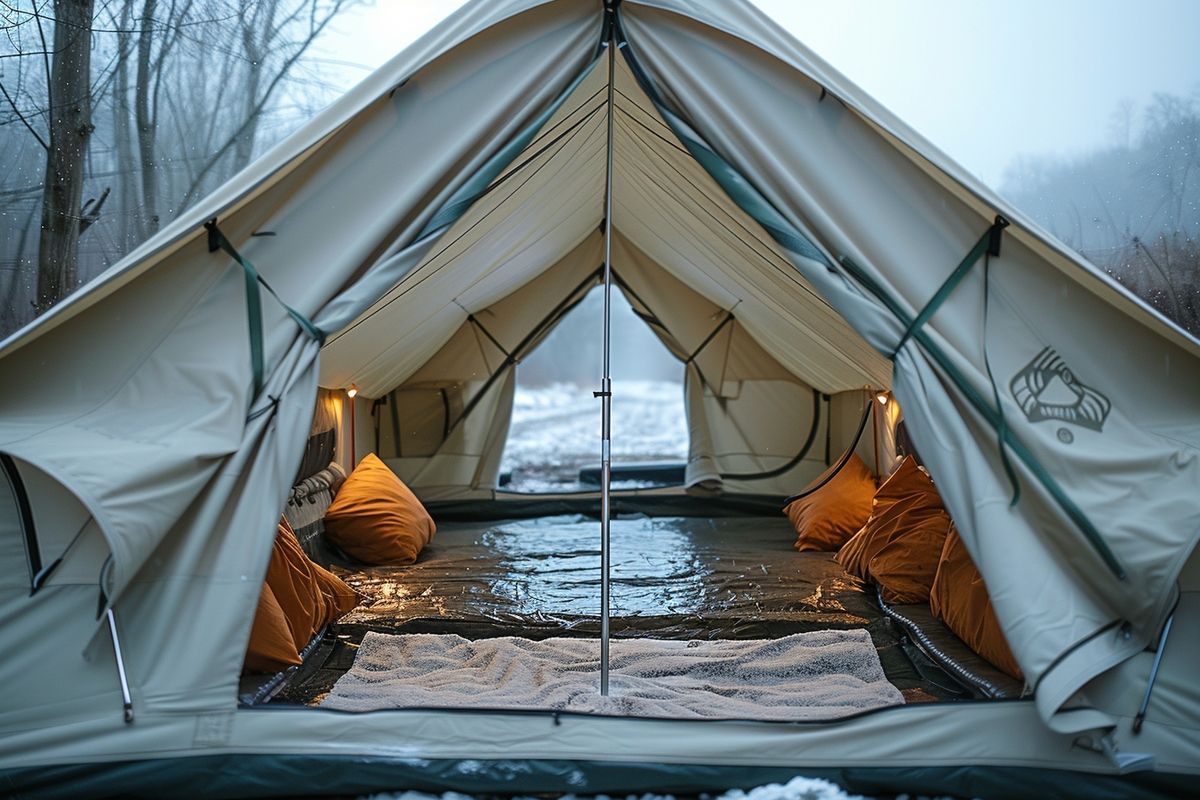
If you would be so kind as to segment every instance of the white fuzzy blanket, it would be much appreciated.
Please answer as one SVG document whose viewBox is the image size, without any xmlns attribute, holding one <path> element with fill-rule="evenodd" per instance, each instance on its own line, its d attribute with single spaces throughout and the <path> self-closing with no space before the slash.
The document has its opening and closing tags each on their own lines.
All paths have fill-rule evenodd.
<svg viewBox="0 0 1200 800">
<path fill-rule="evenodd" d="M 599 640 L 558 637 L 542 641 L 511 637 L 471 641 L 454 634 L 389 635 L 370 632 L 365 637 L 351 669 L 340 678 L 321 706 L 341 710 L 362 711 L 416 707 L 466 707 L 496 709 L 547 709 L 645 717 L 786 720 L 826 719 L 904 702 L 900 692 L 887 681 L 869 634 L 865 630 L 826 631 L 797 634 L 774 640 L 671 641 L 646 639 L 615 639 L 611 642 L 610 696 L 599 697 Z"/>
</svg>

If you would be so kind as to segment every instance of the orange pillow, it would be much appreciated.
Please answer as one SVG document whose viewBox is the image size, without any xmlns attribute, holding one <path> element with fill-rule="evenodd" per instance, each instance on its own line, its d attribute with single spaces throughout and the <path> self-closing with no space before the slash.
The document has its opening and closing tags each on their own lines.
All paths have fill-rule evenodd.
<svg viewBox="0 0 1200 800">
<path fill-rule="evenodd" d="M 944 544 L 930 595 L 930 610 L 972 649 L 1003 672 L 1017 679 L 1023 679 L 1022 670 L 1012 654 L 991 604 L 983 579 L 968 553 L 953 525 Z"/>
<path fill-rule="evenodd" d="M 368 454 L 345 480 L 325 515 L 325 533 L 331 541 L 347 554 L 365 564 L 385 564 L 404 565 L 414 563 L 422 548 L 430 541 L 436 530 L 434 522 L 418 499 L 375 454 Z"/>
<path fill-rule="evenodd" d="M 878 583 L 885 603 L 923 602 L 928 599 L 945 539 L 951 523 L 932 482 L 909 456 L 879 488 L 874 497 L 872 514 L 864 527 L 839 550 L 836 559 L 849 574 Z"/>
<path fill-rule="evenodd" d="M 880 587 L 883 600 L 889 604 L 922 603 L 930 598 L 941 555 L 951 523 L 949 516 L 942 510 L 911 513 L 902 523 L 903 528 L 887 538 L 886 543 L 876 551 L 869 564 L 869 572 L 872 580 Z"/>
<path fill-rule="evenodd" d="M 324 598 L 309 560 L 299 544 L 286 520 L 280 520 L 266 576 L 266 581 L 286 617 L 295 642 L 302 649 L 322 626 L 326 611 Z"/>
<path fill-rule="evenodd" d="M 314 563 L 312 568 L 325 601 L 325 614 L 321 626 L 332 623 L 357 606 L 359 602 L 358 596 L 354 589 L 333 573 Z"/>
<path fill-rule="evenodd" d="M 259 599 L 244 663 L 244 669 L 256 672 L 275 673 L 302 662 L 285 615 L 269 586 L 264 583 Z"/>
<path fill-rule="evenodd" d="M 325 626 L 335 621 L 358 604 L 358 598 L 354 590 L 334 575 L 311 561 L 299 543 L 287 519 L 280 519 L 266 580 L 286 618 L 294 640 L 301 649 Z"/>
<path fill-rule="evenodd" d="M 798 536 L 794 546 L 798 550 L 836 551 L 867 522 L 871 512 L 871 504 L 875 491 L 875 482 L 866 466 L 855 453 L 846 463 L 824 486 L 820 483 L 830 475 L 829 469 L 812 484 L 820 487 L 793 500 L 784 509 Z"/>
<path fill-rule="evenodd" d="M 872 515 L 881 515 L 893 504 L 902 499 L 918 495 L 934 502 L 940 507 L 942 502 L 930 478 L 918 465 L 913 456 L 906 456 L 887 479 L 882 482 L 874 495 L 872 505 Z"/>
</svg>

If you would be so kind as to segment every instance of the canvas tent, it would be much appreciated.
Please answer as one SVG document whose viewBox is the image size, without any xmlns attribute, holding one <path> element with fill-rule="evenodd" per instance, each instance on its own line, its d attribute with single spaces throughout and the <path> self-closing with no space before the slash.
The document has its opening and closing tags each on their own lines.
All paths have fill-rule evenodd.
<svg viewBox="0 0 1200 800">
<path fill-rule="evenodd" d="M 615 13 L 598 0 L 479 0 L 447 20 L 93 283 L 0 345 L 0 445 L 9 485 L 0 484 L 0 630 L 6 644 L 0 678 L 10 697 L 0 717 L 0 766 L 12 791 L 196 790 L 305 792 L 402 785 L 504 791 L 702 788 L 802 771 L 856 777 L 859 786 L 976 791 L 1068 776 L 1067 788 L 1124 772 L 1122 791 L 1152 788 L 1200 771 L 1200 696 L 1190 676 L 1200 615 L 1200 570 L 1192 554 L 1200 528 L 1200 344 L 1041 231 L 745 2 L 625 0 Z M 388 396 L 415 421 L 416 440 L 379 441 L 380 454 L 426 497 L 490 499 L 513 392 L 509 359 L 519 359 L 596 278 L 604 203 L 606 47 L 613 19 L 618 40 L 612 268 L 619 285 L 672 352 L 688 361 L 689 484 L 738 492 L 786 493 L 824 468 L 797 455 L 816 426 L 850 447 L 863 388 L 891 390 L 979 569 L 1032 694 L 1019 702 L 910 705 L 827 724 L 722 723 L 418 710 L 364 714 L 236 708 L 236 682 L 274 527 L 301 455 L 318 387 L 360 389 L 356 420 L 371 419 L 367 398 Z M 1175 631 L 1161 655 L 1143 728 L 1131 729 L 1168 617 Z M 1077 404 L 1046 405 L 1030 390 L 1054 376 L 1072 388 Z M 460 425 L 446 424 L 449 385 L 472 411 Z M 358 455 L 377 447 L 365 422 L 352 433 Z M 287 307 L 257 286 L 260 275 Z"/>
</svg>

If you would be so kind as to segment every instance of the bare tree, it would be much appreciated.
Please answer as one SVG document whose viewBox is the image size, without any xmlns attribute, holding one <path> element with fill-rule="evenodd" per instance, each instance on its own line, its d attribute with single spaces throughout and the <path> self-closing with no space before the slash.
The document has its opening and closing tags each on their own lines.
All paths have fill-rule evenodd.
<svg viewBox="0 0 1200 800">
<path fill-rule="evenodd" d="M 252 160 L 256 153 L 303 120 L 291 104 L 321 106 L 335 91 L 314 78 L 315 60 L 307 59 L 309 48 L 351 0 L 0 0 L 0 127 L 23 132 L 18 136 L 0 136 L 0 298 L 7 302 L 0 317 L 0 336 L 118 259 Z M 305 71 L 303 83 L 293 80 L 298 69 Z"/>
<path fill-rule="evenodd" d="M 47 97 L 49 113 L 47 152 L 43 197 L 36 304 L 39 311 L 45 310 L 77 286 L 77 260 L 85 161 L 89 139 L 94 128 L 91 115 L 90 68 L 93 0 L 55 0 L 55 20 L 53 36 L 53 66 L 49 68 Z M 34 18 L 41 29 L 40 15 Z"/>
</svg>

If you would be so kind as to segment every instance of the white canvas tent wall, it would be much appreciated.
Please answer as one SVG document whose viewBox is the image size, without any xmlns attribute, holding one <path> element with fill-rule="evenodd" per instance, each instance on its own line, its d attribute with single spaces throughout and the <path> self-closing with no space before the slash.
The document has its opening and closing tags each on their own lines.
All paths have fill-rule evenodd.
<svg viewBox="0 0 1200 800">
<path fill-rule="evenodd" d="M 740 210 L 682 146 L 622 62 L 617 72 L 614 194 L 615 270 L 618 283 L 674 355 L 685 361 L 690 439 L 687 486 L 787 496 L 825 470 L 825 436 L 836 458 L 856 434 L 865 394 L 890 384 L 890 364 L 855 333 L 788 262 L 785 254 L 756 221 Z M 451 227 L 423 262 L 344 330 L 332 336 L 322 352 L 320 381 L 323 386 L 356 386 L 364 398 L 388 397 L 388 405 L 357 416 L 361 446 L 375 448 L 374 436 L 361 430 L 379 424 L 381 455 L 425 500 L 493 496 L 515 385 L 511 371 L 600 277 L 606 146 L 606 69 L 591 69 L 507 172 Z M 872 436 L 862 439 L 867 463 L 875 464 Z M 814 391 L 837 398 L 815 400 Z"/>
<path fill-rule="evenodd" d="M 1197 571 L 1183 572 L 1200 530 L 1199 344 L 1052 240 L 744 2 L 626 0 L 620 8 L 626 133 L 658 116 L 671 130 L 659 144 L 624 138 L 614 216 L 633 275 L 640 258 L 736 316 L 753 342 L 793 378 L 822 391 L 889 385 L 990 590 L 999 619 L 1034 692 L 1028 702 L 901 707 L 829 725 L 788 726 L 402 711 L 349 716 L 308 709 L 278 712 L 235 709 L 236 680 L 277 517 L 301 452 L 317 385 L 357 381 L 367 394 L 387 392 L 415 375 L 464 324 L 465 309 L 488 309 L 574 253 L 597 228 L 596 145 L 584 136 L 543 202 L 511 203 L 479 235 L 490 239 L 437 270 L 430 266 L 465 221 L 501 197 L 487 191 L 593 76 L 605 14 L 599 2 L 512 0 L 471 3 L 84 290 L 0 345 L 0 446 L 21 474 L 34 533 L 28 542 L 19 496 L 0 490 L 0 632 L 7 650 L 0 671 L 9 699 L 0 721 L 7 786 L 44 788 L 84 776 L 145 787 L 237 756 L 242 780 L 274 776 L 282 792 L 380 785 L 435 773 L 443 785 L 525 791 L 578 777 L 576 791 L 617 779 L 687 786 L 722 780 L 698 765 L 806 770 L 832 766 L 933 779 L 1002 767 L 1011 788 L 1014 767 L 1101 775 L 1137 765 L 1173 775 L 1200 772 L 1200 695 L 1190 679 L 1200 614 Z M 1048 347 L 1105 402 L 1106 415 L 1089 427 L 1026 416 L 1009 388 Z M 210 252 L 203 222 L 210 217 L 288 303 L 330 336 L 324 351 L 271 299 L 264 301 L 264 383 L 256 393 L 248 343 L 244 278 L 225 254 Z M 887 365 L 906 328 L 1000 213 L 1010 220 L 999 257 L 977 265 Z M 116 608 L 136 720 L 126 725 L 110 641 L 97 618 L 97 605 Z M 1130 731 L 1160 629 L 1173 608 L 1176 622 L 1141 734 Z M 695 225 L 706 209 L 756 227 L 767 250 L 752 259 L 716 225 Z M 405 290 L 393 304 L 401 325 L 355 345 L 352 324 Z M 691 194 L 664 191 L 662 155 L 695 181 Z M 464 760 L 524 765 L 474 773 L 437 766 Z M 322 784 L 313 772 L 345 758 L 357 766 Z M 62 555 L 62 565 L 31 595 L 32 574 Z M 1021 489 L 1016 504 L 997 436 Z M 189 786 L 225 786 L 219 773 Z"/>
</svg>

